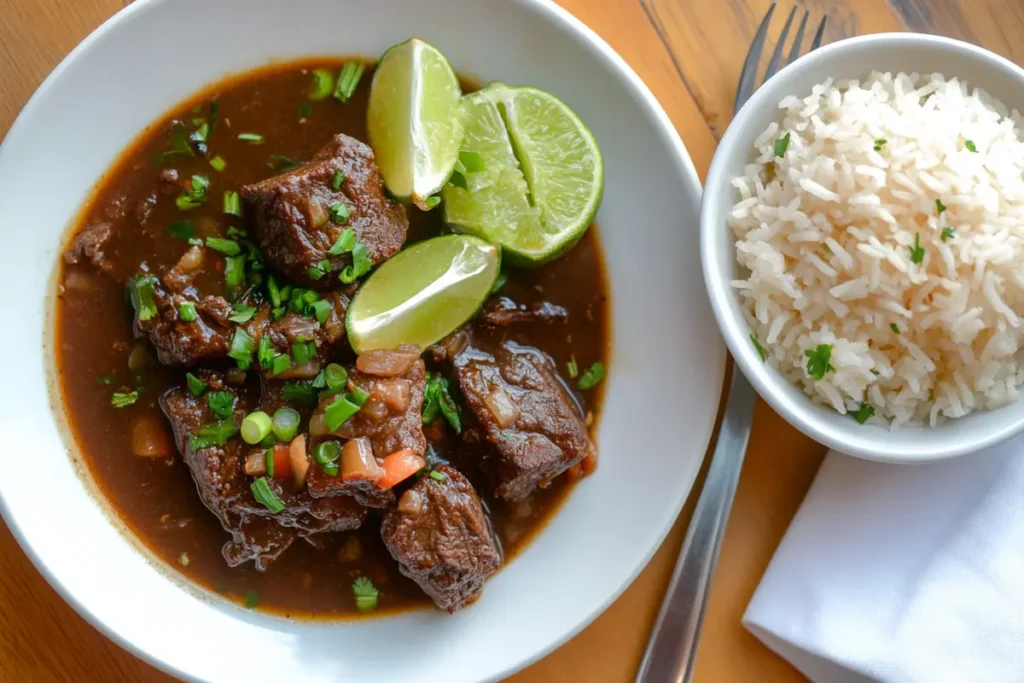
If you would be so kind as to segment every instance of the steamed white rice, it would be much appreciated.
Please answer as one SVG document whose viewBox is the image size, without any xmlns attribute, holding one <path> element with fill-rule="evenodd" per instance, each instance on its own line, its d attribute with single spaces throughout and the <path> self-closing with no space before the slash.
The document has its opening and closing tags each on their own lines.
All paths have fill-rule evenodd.
<svg viewBox="0 0 1024 683">
<path fill-rule="evenodd" d="M 1024 378 L 1021 317 L 1024 313 L 1024 145 L 1019 114 L 963 82 L 938 75 L 873 73 L 863 81 L 828 81 L 813 87 L 808 98 L 787 97 L 779 104 L 780 116 L 755 140 L 756 158 L 733 183 L 741 196 L 729 215 L 739 262 L 750 276 L 735 283 L 753 334 L 770 363 L 817 401 L 842 413 L 852 412 L 877 424 L 935 423 L 1015 401 Z M 831 368 L 820 381 L 810 376 L 805 351 L 829 345 Z M 775 146 L 788 133 L 790 137 L 784 156 L 775 157 Z M 923 254 L 915 264 L 915 239 Z"/>
</svg>

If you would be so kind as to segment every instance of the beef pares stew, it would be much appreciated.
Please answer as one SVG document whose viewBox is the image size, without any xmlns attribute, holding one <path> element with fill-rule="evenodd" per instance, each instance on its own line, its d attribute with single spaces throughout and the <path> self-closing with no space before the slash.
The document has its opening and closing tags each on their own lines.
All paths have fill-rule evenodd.
<svg viewBox="0 0 1024 683">
<path fill-rule="evenodd" d="M 187 578 L 245 605 L 292 616 L 325 617 L 392 611 L 431 603 L 450 613 L 478 599 L 486 581 L 543 526 L 575 483 L 597 466 L 593 437 L 608 356 L 607 288 L 596 229 L 544 264 L 525 269 L 506 263 L 470 319 L 457 321 L 431 347 L 351 348 L 345 329 L 351 303 L 378 266 L 408 246 L 451 232 L 439 195 L 402 204 L 388 191 L 366 131 L 374 67 L 359 60 L 319 60 L 283 64 L 247 73 L 208 88 L 147 129 L 102 180 L 63 253 L 56 306 L 57 359 L 62 397 L 77 446 L 102 492 L 124 522 L 150 550 Z M 472 188 L 488 159 L 465 151 L 455 163 L 452 182 Z"/>
</svg>

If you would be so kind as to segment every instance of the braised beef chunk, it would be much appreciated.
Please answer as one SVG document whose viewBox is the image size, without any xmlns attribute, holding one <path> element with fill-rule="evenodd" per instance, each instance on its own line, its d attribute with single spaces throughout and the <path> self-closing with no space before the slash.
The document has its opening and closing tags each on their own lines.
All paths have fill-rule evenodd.
<svg viewBox="0 0 1024 683">
<path fill-rule="evenodd" d="M 195 397 L 186 389 L 174 388 L 161 398 L 161 407 L 171 423 L 178 449 L 191 473 L 202 501 L 218 518 L 232 539 L 221 550 L 230 567 L 252 560 L 259 571 L 288 548 L 295 538 L 324 532 L 350 530 L 359 527 L 365 518 L 365 511 L 351 499 L 325 502 L 315 501 L 301 489 L 296 493 L 290 480 L 265 478 L 273 493 L 285 506 L 284 510 L 275 514 L 257 500 L 250 489 L 251 481 L 246 475 L 244 462 L 252 449 L 239 438 L 235 427 L 252 408 L 245 396 L 238 396 L 234 402 L 232 418 L 222 419 L 213 413 L 207 396 Z M 227 389 L 218 373 L 201 372 L 200 377 L 209 384 L 208 393 Z"/>
<path fill-rule="evenodd" d="M 266 334 L 274 355 L 281 354 L 292 357 L 295 345 L 311 343 L 315 346 L 314 359 L 304 366 L 292 365 L 285 371 L 274 376 L 279 379 L 302 379 L 314 377 L 330 357 L 332 349 L 345 335 L 345 314 L 353 292 L 353 288 L 345 288 L 336 291 L 320 293 L 317 305 L 322 301 L 324 306 L 322 318 L 290 310 L 278 319 L 273 319 L 269 303 L 262 305 L 246 327 L 256 346 Z M 271 368 L 262 368 L 269 373 Z"/>
<path fill-rule="evenodd" d="M 65 262 L 72 264 L 79 264 L 87 261 L 104 272 L 109 272 L 114 268 L 104 251 L 107 243 L 113 234 L 113 224 L 106 221 L 101 221 L 88 226 L 75 236 L 64 255 Z"/>
<path fill-rule="evenodd" d="M 502 556 L 493 537 L 480 501 L 470 482 L 451 466 L 440 466 L 434 469 L 435 475 L 422 477 L 404 493 L 396 508 L 389 509 L 382 514 L 381 533 L 390 554 L 399 564 L 400 572 L 413 580 L 432 598 L 438 607 L 451 613 L 473 602 L 480 596 L 484 583 L 501 566 Z"/>
<path fill-rule="evenodd" d="M 475 436 L 489 443 L 481 464 L 496 484 L 496 496 L 513 501 L 523 500 L 539 485 L 543 485 L 580 461 L 594 449 L 579 410 L 557 378 L 551 361 L 539 350 L 506 341 L 493 355 L 468 345 L 452 359 L 453 374 L 469 411 L 478 424 L 469 431 L 468 438 Z"/>
<path fill-rule="evenodd" d="M 342 457 L 340 473 L 335 477 L 315 466 L 310 470 L 309 491 L 315 497 L 342 495 L 352 496 L 368 507 L 384 507 L 393 503 L 395 495 L 389 490 L 379 489 L 377 482 L 383 472 L 370 459 L 379 460 L 397 451 L 410 450 L 422 457 L 427 446 L 422 423 L 422 408 L 426 376 L 424 364 L 417 349 L 407 352 L 387 352 L 364 354 L 355 365 L 348 367 L 349 387 L 357 387 L 369 396 L 360 410 L 333 433 L 347 440 L 364 440 L 366 451 L 364 466 L 346 467 L 346 462 L 356 462 Z M 319 404 L 314 419 L 322 426 L 326 409 L 339 395 L 325 397 Z M 385 372 L 384 365 L 374 365 L 372 359 L 376 357 L 392 359 L 386 370 L 390 376 L 359 371 L 359 366 L 374 373 Z"/>
<path fill-rule="evenodd" d="M 501 296 L 490 299 L 479 314 L 477 320 L 482 324 L 494 327 L 502 327 L 525 322 L 565 322 L 569 316 L 565 308 L 546 301 L 535 302 L 529 305 L 518 304 L 508 297 Z"/>
<path fill-rule="evenodd" d="M 365 144 L 348 136 L 338 134 L 307 163 L 283 174 L 241 188 L 240 193 L 264 257 L 269 264 L 292 279 L 309 287 L 322 288 L 336 281 L 336 274 L 352 262 L 349 254 L 331 255 L 329 251 L 346 228 L 352 228 L 358 241 L 365 246 L 373 263 L 380 263 L 398 252 L 406 239 L 408 219 L 403 207 L 386 197 L 372 150 Z M 338 204 L 347 209 L 348 218 L 333 217 Z M 339 170 L 342 175 L 339 189 L 335 189 Z"/>
</svg>

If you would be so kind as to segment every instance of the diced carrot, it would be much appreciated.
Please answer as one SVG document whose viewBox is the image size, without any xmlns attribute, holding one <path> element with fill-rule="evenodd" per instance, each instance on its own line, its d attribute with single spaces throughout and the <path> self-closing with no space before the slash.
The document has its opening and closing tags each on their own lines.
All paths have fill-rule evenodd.
<svg viewBox="0 0 1024 683">
<path fill-rule="evenodd" d="M 283 479 L 287 479 L 291 477 L 291 464 L 289 456 L 289 445 L 285 443 L 276 443 L 272 450 L 274 478 Z"/>
<path fill-rule="evenodd" d="M 425 460 L 410 449 L 404 449 L 395 452 L 385 457 L 381 463 L 385 474 L 377 481 L 377 486 L 382 489 L 389 489 L 427 466 Z"/>
</svg>

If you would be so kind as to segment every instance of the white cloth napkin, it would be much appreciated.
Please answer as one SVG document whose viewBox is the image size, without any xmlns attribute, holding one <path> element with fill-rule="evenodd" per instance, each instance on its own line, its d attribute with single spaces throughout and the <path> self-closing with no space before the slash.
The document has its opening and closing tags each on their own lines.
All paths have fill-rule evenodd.
<svg viewBox="0 0 1024 683">
<path fill-rule="evenodd" d="M 867 681 L 930 683 L 992 683 L 1024 681 L 1024 438 L 1019 437 L 987 451 L 936 464 L 905 466 L 874 463 L 830 452 L 774 556 L 744 615 L 744 626 L 816 683 L 860 683 Z"/>
</svg>

